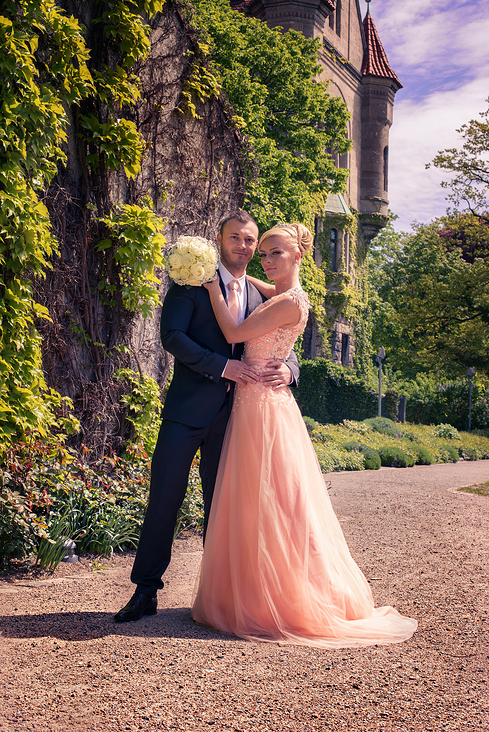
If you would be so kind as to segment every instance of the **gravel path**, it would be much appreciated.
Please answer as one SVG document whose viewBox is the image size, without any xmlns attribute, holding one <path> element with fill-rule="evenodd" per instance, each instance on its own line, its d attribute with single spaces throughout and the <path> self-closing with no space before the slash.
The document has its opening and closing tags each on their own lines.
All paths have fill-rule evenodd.
<svg viewBox="0 0 489 732">
<path fill-rule="evenodd" d="M 0 731 L 5 732 L 155 732 L 160 730 L 254 732 L 331 730 L 427 732 L 489 730 L 488 670 L 489 666 L 488 619 L 489 498 L 455 491 L 459 487 L 489 480 L 489 461 L 474 462 L 356 473 L 336 473 L 325 476 L 334 506 L 355 559 L 371 583 L 377 604 L 390 604 L 419 620 L 419 630 L 410 641 L 397 645 L 333 651 L 248 642 L 212 632 L 193 623 L 189 608 L 200 555 L 200 538 L 193 536 L 177 541 L 165 588 L 159 595 L 159 615 L 122 626 L 113 624 L 111 615 L 125 603 L 133 590 L 128 578 L 133 556 L 123 554 L 103 563 L 87 559 L 75 564 L 62 564 L 53 576 L 18 573 L 0 582 Z"/>
</svg>

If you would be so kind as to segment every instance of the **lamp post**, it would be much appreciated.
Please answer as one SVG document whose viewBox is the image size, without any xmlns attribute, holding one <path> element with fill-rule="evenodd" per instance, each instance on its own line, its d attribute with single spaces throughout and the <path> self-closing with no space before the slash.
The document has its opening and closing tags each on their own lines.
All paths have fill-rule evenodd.
<svg viewBox="0 0 489 732">
<path fill-rule="evenodd" d="M 469 382 L 469 410 L 468 427 L 468 431 L 471 432 L 471 418 L 472 396 L 472 380 L 476 373 L 474 367 L 469 367 L 467 374 L 467 378 Z"/>
<path fill-rule="evenodd" d="M 378 374 L 379 384 L 378 407 L 378 416 L 381 417 L 382 399 L 382 361 L 386 355 L 384 348 L 385 347 L 381 347 L 376 357 L 376 361 L 379 367 Z"/>
</svg>

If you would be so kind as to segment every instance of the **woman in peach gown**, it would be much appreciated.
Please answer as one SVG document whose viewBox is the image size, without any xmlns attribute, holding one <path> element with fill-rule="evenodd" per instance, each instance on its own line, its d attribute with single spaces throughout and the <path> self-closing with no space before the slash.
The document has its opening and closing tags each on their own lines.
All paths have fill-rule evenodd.
<svg viewBox="0 0 489 732">
<path fill-rule="evenodd" d="M 192 617 L 198 622 L 245 639 L 329 648 L 353 647 L 401 642 L 413 635 L 417 621 L 402 616 L 390 606 L 375 608 L 369 584 L 352 558 L 332 506 L 311 441 L 295 400 L 287 386 L 273 389 L 258 381 L 237 386 L 220 462 Z M 229 312 L 217 280 L 207 286 L 217 319 L 228 342 L 245 342 L 244 360 L 260 374 L 269 360 L 285 359 L 307 323 L 309 302 L 299 283 L 300 256 L 312 246 L 312 234 L 300 224 L 276 226 L 261 237 L 258 249 L 265 272 L 275 285 L 258 284 L 268 299 L 238 326 Z"/>
</svg>

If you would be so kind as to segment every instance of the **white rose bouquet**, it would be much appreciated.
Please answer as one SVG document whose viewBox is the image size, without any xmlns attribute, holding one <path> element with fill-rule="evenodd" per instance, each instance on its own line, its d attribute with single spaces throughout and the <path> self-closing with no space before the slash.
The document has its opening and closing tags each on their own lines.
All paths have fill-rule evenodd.
<svg viewBox="0 0 489 732">
<path fill-rule="evenodd" d="M 175 244 L 170 247 L 167 259 L 169 277 L 177 284 L 187 286 L 198 286 L 211 281 L 215 278 L 219 259 L 219 252 L 212 242 L 201 237 L 195 236 L 179 236 Z"/>
</svg>

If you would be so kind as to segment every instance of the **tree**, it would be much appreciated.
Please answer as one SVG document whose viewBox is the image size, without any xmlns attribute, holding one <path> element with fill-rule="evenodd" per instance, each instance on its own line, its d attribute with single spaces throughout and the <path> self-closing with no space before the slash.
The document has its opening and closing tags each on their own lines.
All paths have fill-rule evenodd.
<svg viewBox="0 0 489 732">
<path fill-rule="evenodd" d="M 314 215 L 323 209 L 328 192 L 342 190 L 349 171 L 336 168 L 331 155 L 332 150 L 341 154 L 348 150 L 347 130 L 348 110 L 341 99 L 328 95 L 326 83 L 315 81 L 319 74 L 319 39 L 306 39 L 300 32 L 269 28 L 266 24 L 231 9 L 228 0 L 195 0 L 197 15 L 193 23 L 206 31 L 210 57 L 225 94 L 233 107 L 234 119 L 251 145 L 246 167 L 246 206 L 255 217 L 261 229 L 281 220 L 299 220 L 312 226 Z"/>
<path fill-rule="evenodd" d="M 475 216 L 458 214 L 441 218 L 428 225 L 418 225 L 412 235 L 401 234 L 395 235 L 388 229 L 375 239 L 373 258 L 377 257 L 377 266 L 371 274 L 374 346 L 385 345 L 391 365 L 406 377 L 412 377 L 419 371 L 427 371 L 446 376 L 459 375 L 471 366 L 484 373 L 489 374 L 489 261 L 487 257 L 489 242 L 489 226 Z"/>
<path fill-rule="evenodd" d="M 489 108 L 485 111 L 480 113 L 481 120 L 473 119 L 456 130 L 461 135 L 463 142 L 461 149 L 451 148 L 439 152 L 432 162 L 435 167 L 453 172 L 456 176 L 450 181 L 446 181 L 441 184 L 444 188 L 451 189 L 448 199 L 457 208 L 463 207 L 461 211 L 467 211 L 489 222 L 489 203 L 487 198 L 489 191 Z"/>
</svg>

